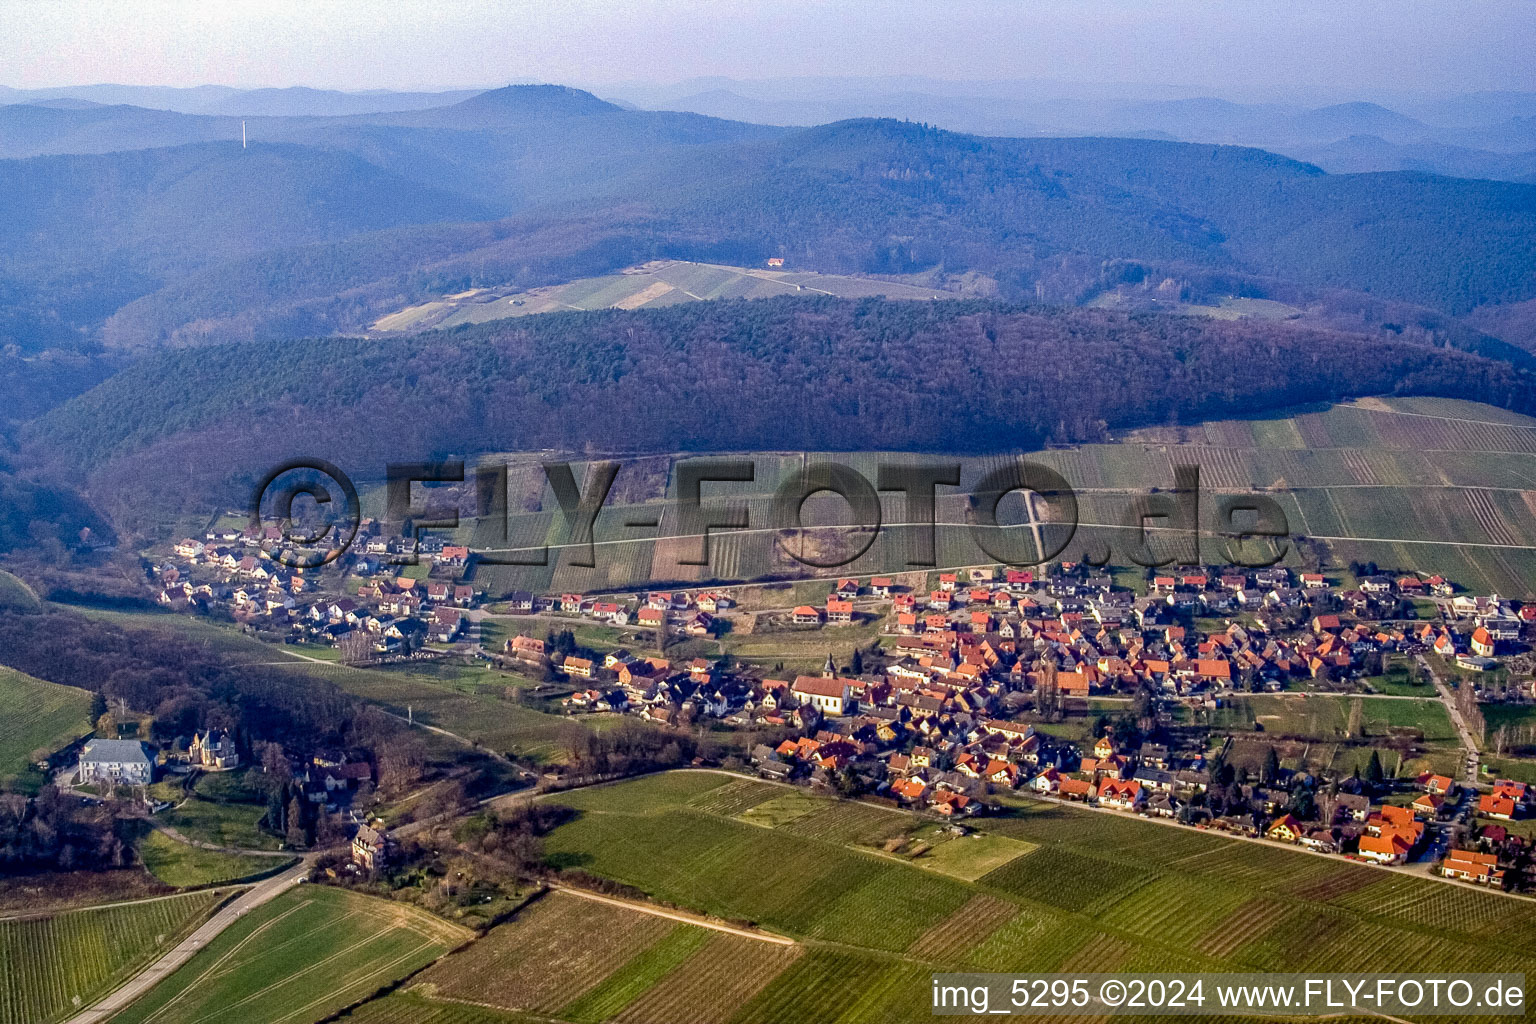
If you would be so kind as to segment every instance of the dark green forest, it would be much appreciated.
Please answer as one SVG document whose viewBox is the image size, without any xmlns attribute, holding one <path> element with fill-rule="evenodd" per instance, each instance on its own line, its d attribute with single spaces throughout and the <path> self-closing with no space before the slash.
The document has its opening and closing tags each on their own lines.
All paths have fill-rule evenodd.
<svg viewBox="0 0 1536 1024">
<path fill-rule="evenodd" d="M 819 450 L 1004 451 L 1103 439 L 1108 429 L 1243 413 L 1367 394 L 1428 394 L 1467 398 L 1536 411 L 1536 376 L 1500 361 L 1386 337 L 1297 328 L 1291 325 L 961 301 L 928 303 L 800 298 L 696 303 L 655 310 L 555 314 L 383 341 L 333 338 L 275 343 L 256 361 L 247 345 L 212 346 L 153 355 L 26 428 L 23 452 L 50 471 L 88 485 L 91 499 L 118 519 L 243 500 L 245 487 L 277 459 L 313 454 L 375 476 L 386 462 L 498 450 L 650 451 Z"/>
</svg>

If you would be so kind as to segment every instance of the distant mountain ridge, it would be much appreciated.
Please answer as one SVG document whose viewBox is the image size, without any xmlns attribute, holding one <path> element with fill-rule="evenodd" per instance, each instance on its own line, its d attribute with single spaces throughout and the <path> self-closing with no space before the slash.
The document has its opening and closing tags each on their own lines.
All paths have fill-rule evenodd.
<svg viewBox="0 0 1536 1024">
<path fill-rule="evenodd" d="M 130 105 L 179 113 L 242 116 L 330 116 L 372 113 L 447 105 L 480 93 L 479 89 L 432 92 L 402 92 L 382 90 L 351 92 L 303 87 L 243 89 L 223 86 L 155 87 L 103 84 L 96 85 L 35 89 L 14 89 L 0 86 L 0 103 L 36 103 L 64 99 L 79 99 L 106 105 Z"/>
<path fill-rule="evenodd" d="M 0 107 L 0 150 L 62 144 L 148 143 L 149 149 L 0 161 L 0 185 L 26 200 L 21 216 L 0 232 L 0 323 L 7 306 L 43 310 L 78 331 L 131 347 L 361 329 L 379 316 L 431 295 L 484 286 L 530 287 L 603 274 L 657 257 L 752 266 L 773 255 L 792 255 L 800 268 L 838 273 L 984 278 L 1000 297 L 1073 303 L 1097 293 L 1109 261 L 1136 261 L 1149 273 L 1180 266 L 1234 274 L 1232 295 L 1261 277 L 1319 289 L 1348 290 L 1457 315 L 1481 306 L 1536 298 L 1536 191 L 1525 185 L 1447 179 L 1412 173 L 1339 175 L 1260 149 L 1123 138 L 991 138 L 887 119 L 859 119 L 802 129 L 767 127 L 688 113 L 629 110 L 583 91 L 559 86 L 509 86 L 443 106 L 366 115 L 250 118 L 250 149 L 236 142 L 240 119 L 174 114 L 128 107 Z M 1321 118 L 1396 123 L 1389 111 L 1351 104 L 1318 113 Z M 1185 107 L 1220 114 L 1221 107 L 1190 100 Z M 191 145 L 154 145 L 179 134 Z"/>
</svg>

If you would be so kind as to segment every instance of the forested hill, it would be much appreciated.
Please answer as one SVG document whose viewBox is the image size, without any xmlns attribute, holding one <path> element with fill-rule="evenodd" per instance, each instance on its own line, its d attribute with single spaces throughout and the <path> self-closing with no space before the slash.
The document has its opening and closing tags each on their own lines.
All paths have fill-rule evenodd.
<svg viewBox="0 0 1536 1024">
<path fill-rule="evenodd" d="M 1503 362 L 1400 341 L 1257 322 L 998 305 L 966 300 L 926 303 L 795 298 L 689 304 L 654 310 L 557 314 L 383 341 L 332 338 L 277 343 L 258 361 L 246 345 L 213 346 L 151 356 L 36 422 L 24 435 L 26 457 L 84 482 L 91 500 L 125 526 L 244 498 L 244 489 L 275 461 L 299 455 L 320 456 L 361 474 L 378 474 L 385 462 L 504 450 L 550 449 L 635 451 L 824 450 L 1000 451 L 1028 449 L 1049 441 L 1100 440 L 1108 428 L 1236 414 L 1368 394 L 1399 393 L 1463 397 L 1536 412 L 1536 376 Z"/>
<path fill-rule="evenodd" d="M 686 114 L 624 110 L 575 89 L 516 87 L 433 109 L 351 117 L 260 119 L 250 150 L 230 142 L 0 162 L 0 191 L 25 198 L 15 225 L 0 227 L 0 323 L 9 307 L 41 313 L 109 344 L 132 348 L 354 330 L 404 304 L 470 286 L 551 284 L 662 256 L 750 265 L 780 255 L 794 268 L 832 272 L 984 277 L 1003 299 L 1076 303 L 1095 293 L 1106 260 L 1143 260 L 1160 276 L 1177 265 L 1369 294 L 1452 313 L 1536 298 L 1536 186 L 1401 173 L 1337 175 L 1256 149 L 1131 139 L 1004 139 L 964 135 L 900 121 L 864 119 L 789 131 Z M 15 119 L 33 150 L 47 139 L 158 146 L 181 130 L 192 141 L 235 132 L 232 121 L 153 112 L 0 108 L 0 127 Z"/>
</svg>

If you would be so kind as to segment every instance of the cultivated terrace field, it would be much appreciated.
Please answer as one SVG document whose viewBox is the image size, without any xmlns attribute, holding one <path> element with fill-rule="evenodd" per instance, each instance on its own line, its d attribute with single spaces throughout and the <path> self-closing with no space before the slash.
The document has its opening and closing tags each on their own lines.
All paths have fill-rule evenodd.
<svg viewBox="0 0 1536 1024">
<path fill-rule="evenodd" d="M 623 272 L 525 291 L 506 288 L 478 289 L 452 294 L 386 315 L 372 325 L 374 332 L 417 331 L 430 328 L 447 328 L 539 313 L 577 310 L 654 308 L 671 304 L 729 298 L 762 298 L 806 292 L 850 298 L 880 297 L 928 300 L 954 298 L 955 294 L 885 279 L 769 269 L 756 269 L 678 260 L 659 260 L 625 269 Z"/>
<path fill-rule="evenodd" d="M 471 1024 L 528 1020 L 654 1024 L 928 1021 L 928 976 L 935 971 L 1423 970 L 1425 964 L 1455 964 L 1464 970 L 1529 971 L 1536 966 L 1536 938 L 1529 901 L 1265 845 L 1058 806 L 1022 802 L 998 818 L 969 822 L 976 831 L 956 836 L 939 823 L 883 807 L 824 799 L 778 785 L 702 772 L 679 772 L 552 797 L 581 813 L 546 839 L 549 861 L 630 885 L 663 902 L 762 928 L 761 938 L 732 935 L 557 891 L 535 901 L 509 922 L 415 978 L 399 993 L 363 1005 L 345 1019 L 363 1024 Z M 770 941 L 775 933 L 797 940 L 789 947 Z"/>
<path fill-rule="evenodd" d="M 1477 593 L 1536 597 L 1536 420 L 1482 405 L 1445 399 L 1370 399 L 1278 417 L 1138 430 L 1112 443 L 1065 446 L 1024 455 L 1059 472 L 1077 493 L 1080 526 L 1064 558 L 1108 547 L 1116 564 L 1127 564 L 1125 515 L 1133 496 L 1173 485 L 1173 465 L 1198 465 L 1206 516 L 1219 493 L 1264 493 L 1281 503 L 1290 535 L 1315 541 L 1305 549 L 1293 543 L 1286 564 L 1299 569 L 1306 550 L 1321 554 L 1326 568 L 1366 562 L 1444 576 Z M 712 498 L 745 500 L 753 529 L 714 533 L 708 567 L 679 566 L 677 543 L 653 538 L 676 534 L 675 478 L 668 460 L 643 459 L 623 463 L 614 485 L 613 504 L 599 515 L 594 530 L 600 546 L 595 569 L 576 566 L 582 551 L 567 547 L 563 521 L 535 466 L 522 461 L 511 470 L 512 514 L 504 532 L 501 520 L 461 528 L 460 536 L 478 550 L 554 545 L 547 566 L 482 566 L 474 575 L 475 586 L 493 595 L 514 590 L 587 593 L 673 581 L 684 583 L 814 572 L 782 552 L 771 519 L 771 493 L 786 477 L 808 463 L 836 461 L 874 481 L 879 463 L 912 457 L 863 453 L 754 455 L 754 482 L 710 484 Z M 984 473 L 1011 462 L 1011 458 L 964 458 L 960 491 L 938 490 L 938 565 L 956 567 L 994 563 L 970 536 L 966 493 Z M 861 557 L 827 575 L 896 573 L 906 568 L 913 543 L 899 495 L 886 495 L 879 536 Z M 847 524 L 847 505 L 838 497 L 821 495 L 805 503 L 801 521 L 807 526 Z M 662 524 L 654 533 L 626 528 L 634 504 L 658 505 Z M 1005 502 L 999 512 L 1005 523 L 1028 522 Z"/>
<path fill-rule="evenodd" d="M 35 916 L 0 918 L 0 961 L 6 968 L 0 975 L 0 1024 L 45 1024 L 71 1015 L 134 974 L 196 927 L 229 893 L 207 889 L 199 892 L 120 905 Z"/>
<path fill-rule="evenodd" d="M 365 998 L 467 940 L 470 932 L 408 906 L 320 886 L 293 889 L 245 916 L 164 981 L 114 1019 L 115 1024 L 191 1024 L 215 1018 L 253 1024 L 309 1024 Z"/>
<path fill-rule="evenodd" d="M 89 712 L 91 701 L 90 693 L 84 689 L 42 681 L 0 665 L 0 708 L 4 708 L 4 715 L 0 717 L 0 788 L 10 787 L 21 781 L 35 755 L 41 752 L 45 756 L 91 731 Z M 31 781 L 41 781 L 40 775 Z"/>
</svg>

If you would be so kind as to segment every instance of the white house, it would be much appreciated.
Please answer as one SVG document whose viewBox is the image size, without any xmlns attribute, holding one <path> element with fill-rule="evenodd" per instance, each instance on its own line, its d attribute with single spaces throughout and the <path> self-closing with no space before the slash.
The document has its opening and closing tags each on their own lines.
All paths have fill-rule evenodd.
<svg viewBox="0 0 1536 1024">
<path fill-rule="evenodd" d="M 78 773 L 80 782 L 106 781 L 126 785 L 146 785 L 153 781 L 154 760 L 144 743 L 134 740 L 93 739 L 87 742 L 80 756 Z"/>
</svg>

